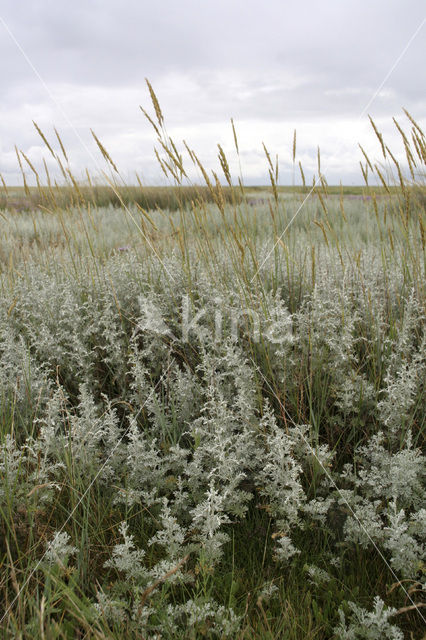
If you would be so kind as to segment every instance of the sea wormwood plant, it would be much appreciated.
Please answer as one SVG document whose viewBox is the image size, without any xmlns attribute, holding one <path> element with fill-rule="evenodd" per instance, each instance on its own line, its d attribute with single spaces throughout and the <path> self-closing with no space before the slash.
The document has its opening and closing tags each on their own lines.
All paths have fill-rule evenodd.
<svg viewBox="0 0 426 640">
<path fill-rule="evenodd" d="M 272 188 L 256 206 L 250 206 L 242 182 L 234 186 L 225 151 L 220 149 L 220 164 L 231 192 L 228 200 L 218 179 L 208 173 L 188 146 L 190 159 L 204 175 L 211 203 L 195 198 L 187 208 L 183 192 L 176 212 L 133 208 L 96 208 L 75 180 L 74 208 L 55 210 L 53 186 L 48 207 L 31 215 L 6 211 L 6 228 L 0 240 L 0 496 L 2 624 L 7 637 L 147 637 L 166 638 L 233 637 L 341 638 L 421 637 L 425 539 L 424 467 L 425 271 L 423 226 L 424 206 L 410 197 L 411 185 L 399 166 L 398 185 L 366 186 L 363 200 L 334 199 L 325 181 L 280 238 L 300 204 L 300 194 L 283 195 L 268 151 Z M 164 170 L 182 184 L 187 173 L 182 155 L 166 132 L 157 101 L 153 118 Z M 424 136 L 410 119 L 416 166 L 423 171 Z M 371 161 L 379 181 L 386 173 Z"/>
</svg>

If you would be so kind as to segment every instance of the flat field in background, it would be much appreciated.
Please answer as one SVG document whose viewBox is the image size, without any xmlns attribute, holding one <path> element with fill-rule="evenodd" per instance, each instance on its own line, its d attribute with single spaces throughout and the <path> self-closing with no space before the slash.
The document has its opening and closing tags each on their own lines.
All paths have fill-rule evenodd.
<svg viewBox="0 0 426 640">
<path fill-rule="evenodd" d="M 183 187 L 134 186 L 118 187 L 118 192 L 126 205 L 137 203 L 146 209 L 161 208 L 171 210 L 177 210 L 180 205 L 201 199 L 206 202 L 212 201 L 212 197 L 206 186 Z M 40 205 L 48 207 L 52 205 L 48 197 L 48 190 L 44 188 L 45 198 L 40 195 L 40 190 L 36 187 L 10 186 L 0 192 L 0 210 L 21 211 L 29 211 L 37 209 Z M 120 201 L 116 193 L 107 185 L 90 187 L 86 185 L 81 185 L 80 190 L 84 200 L 90 202 L 96 206 L 120 206 Z M 69 187 L 60 187 L 55 190 L 55 198 L 59 206 L 68 206 L 79 203 L 79 197 L 75 190 Z M 329 186 L 328 191 L 330 196 L 348 195 L 362 197 L 365 192 L 365 187 L 359 186 Z M 273 194 L 271 186 L 253 186 L 245 188 L 245 194 L 248 199 L 252 198 L 271 197 Z M 278 191 L 280 195 L 288 197 L 294 194 L 308 194 L 311 187 L 295 186 L 278 186 Z M 378 196 L 386 194 L 384 187 L 376 187 L 375 191 Z M 230 199 L 230 190 L 225 188 L 224 193 L 226 198 Z M 241 200 L 241 194 L 234 190 L 234 194 Z"/>
</svg>

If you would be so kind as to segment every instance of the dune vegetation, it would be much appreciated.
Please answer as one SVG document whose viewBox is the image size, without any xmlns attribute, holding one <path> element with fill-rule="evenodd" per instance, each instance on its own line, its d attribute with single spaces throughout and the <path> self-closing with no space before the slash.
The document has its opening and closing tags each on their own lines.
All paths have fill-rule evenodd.
<svg viewBox="0 0 426 640">
<path fill-rule="evenodd" d="M 372 121 L 380 162 L 361 154 L 364 187 L 355 192 L 329 188 L 319 166 L 316 183 L 291 190 L 279 187 L 278 167 L 265 149 L 271 184 L 261 190 L 246 188 L 241 177 L 232 177 L 224 151 L 218 147 L 218 174 L 206 170 L 192 148 L 180 152 L 167 133 L 159 104 L 151 89 L 153 116 L 148 115 L 158 140 L 158 160 L 173 186 L 162 190 L 123 186 L 106 148 L 95 138 L 107 165 L 104 186 L 78 183 L 67 166 L 66 153 L 40 133 L 64 172 L 60 186 L 18 151 L 23 175 L 36 174 L 38 187 L 23 186 L 24 195 L 4 185 L 0 243 L 0 627 L 5 638 L 140 638 L 421 639 L 425 620 L 425 387 L 426 371 L 425 136 L 408 113 L 407 131 L 398 124 L 407 161 L 399 162 Z M 205 183 L 200 187 L 187 180 L 188 164 L 196 166 Z M 296 143 L 292 162 L 298 167 Z"/>
</svg>

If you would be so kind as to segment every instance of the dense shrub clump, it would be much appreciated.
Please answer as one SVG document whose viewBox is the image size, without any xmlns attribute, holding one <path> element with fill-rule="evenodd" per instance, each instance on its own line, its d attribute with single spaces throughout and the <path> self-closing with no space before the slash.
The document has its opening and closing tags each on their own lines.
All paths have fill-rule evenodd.
<svg viewBox="0 0 426 640">
<path fill-rule="evenodd" d="M 426 517 L 424 435 L 426 360 L 424 207 L 406 182 L 397 163 L 399 187 L 388 188 L 378 165 L 361 166 L 368 189 L 364 199 L 333 198 L 324 180 L 301 210 L 303 194 L 280 195 L 268 151 L 272 189 L 250 201 L 241 184 L 234 189 L 223 149 L 218 158 L 230 191 L 224 192 L 215 173 L 213 183 L 193 151 L 189 156 L 205 178 L 208 201 L 190 197 L 190 206 L 131 202 L 116 210 L 84 197 L 78 184 L 65 212 L 53 198 L 43 210 L 30 213 L 5 212 L 0 241 L 0 593 L 5 638 L 271 638 L 302 639 L 420 638 L 424 619 Z M 165 135 L 158 102 L 153 99 L 159 127 L 153 124 L 167 158 L 161 165 L 180 185 L 187 174 L 175 144 Z M 407 137 L 403 137 L 413 183 L 424 159 L 424 136 L 410 115 L 417 165 Z M 368 167 L 383 180 L 379 198 L 368 186 Z M 113 163 L 101 143 L 95 138 L 107 162 Z M 375 128 L 386 159 L 382 137 Z"/>
<path fill-rule="evenodd" d="M 35 575 L 27 586 L 31 595 L 27 607 L 33 610 L 39 598 L 58 597 L 70 618 L 73 605 L 61 586 L 68 575 L 83 602 L 88 628 L 144 633 L 152 637 L 211 636 L 232 638 L 245 623 L 241 597 L 225 602 L 214 576 L 222 571 L 242 525 L 268 519 L 268 533 L 256 534 L 260 558 L 265 550 L 272 582 L 261 597 L 266 601 L 277 599 L 274 582 L 313 555 L 306 574 L 313 590 L 338 582 L 359 553 L 365 558 L 380 551 L 388 581 L 421 586 L 425 547 L 424 458 L 421 454 L 425 367 L 424 307 L 416 289 L 406 281 L 397 260 L 384 271 L 375 247 L 364 247 L 364 268 L 343 265 L 333 251 L 324 253 L 313 284 L 304 278 L 313 268 L 301 262 L 291 271 L 292 285 L 299 283 L 297 301 L 284 278 L 262 292 L 252 289 L 250 314 L 241 304 L 238 280 L 230 278 L 226 288 L 210 279 L 205 266 L 191 254 L 191 289 L 186 268 L 175 252 L 162 264 L 154 258 L 141 261 L 130 252 L 110 256 L 94 275 L 90 270 L 52 270 L 32 262 L 2 294 L 0 365 L 2 404 L 1 489 L 0 500 L 5 553 L 30 554 Z M 379 638 L 393 628 L 378 598 L 374 620 Z M 342 614 L 334 620 L 340 638 L 359 637 Z M 351 603 L 353 625 L 369 625 L 370 615 Z M 230 269 L 227 254 L 217 255 L 222 273 Z"/>
</svg>

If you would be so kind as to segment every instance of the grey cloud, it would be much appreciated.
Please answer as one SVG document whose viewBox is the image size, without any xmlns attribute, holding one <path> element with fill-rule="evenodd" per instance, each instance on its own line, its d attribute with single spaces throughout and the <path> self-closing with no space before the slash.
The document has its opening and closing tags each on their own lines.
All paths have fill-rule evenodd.
<svg viewBox="0 0 426 640">
<path fill-rule="evenodd" d="M 164 0 L 160 3 L 143 1 L 112 2 L 107 0 L 71 3 L 60 0 L 22 1 L 18 3 L 7 0 L 2 5 L 3 16 L 32 59 L 39 65 L 48 81 L 59 81 L 66 77 L 69 82 L 113 85 L 137 82 L 148 74 L 161 74 L 170 71 L 190 72 L 199 69 L 219 69 L 230 66 L 266 71 L 271 68 L 291 68 L 297 73 L 325 73 L 333 84 L 360 75 L 367 82 L 378 82 L 377 73 L 384 74 L 423 17 L 424 5 L 420 0 L 401 2 L 390 0 L 366 4 L 350 0 L 309 1 L 298 4 L 275 0 L 260 5 L 252 0 L 207 0 Z M 18 70 L 22 65 L 10 48 L 6 71 Z M 420 51 L 420 41 L 412 45 L 411 56 Z M 2 49 L 9 47 L 6 38 L 2 38 Z"/>
<path fill-rule="evenodd" d="M 348 0 L 307 1 L 300 3 L 271 0 L 261 5 L 255 0 L 164 0 L 160 3 L 144 0 L 119 2 L 93 0 L 70 3 L 63 0 L 3 0 L 0 13 L 74 124 L 86 137 L 90 125 L 113 141 L 136 130 L 149 136 L 137 105 L 150 106 L 144 78 L 148 76 L 158 93 L 168 124 L 179 129 L 229 121 L 230 117 L 253 122 L 259 130 L 268 123 L 290 122 L 299 129 L 311 122 L 323 121 L 328 128 L 343 118 L 356 118 L 379 85 L 423 18 L 425 4 L 420 0 L 380 0 L 370 3 Z M 30 121 L 34 118 L 46 127 L 59 126 L 68 144 L 77 149 L 77 139 L 0 23 L 0 70 L 2 81 L 0 141 L 4 155 L 16 141 L 24 149 L 38 144 Z M 398 115 L 403 105 L 421 119 L 426 113 L 423 64 L 426 32 L 426 25 L 414 41 L 369 110 L 376 117 Z"/>
</svg>

